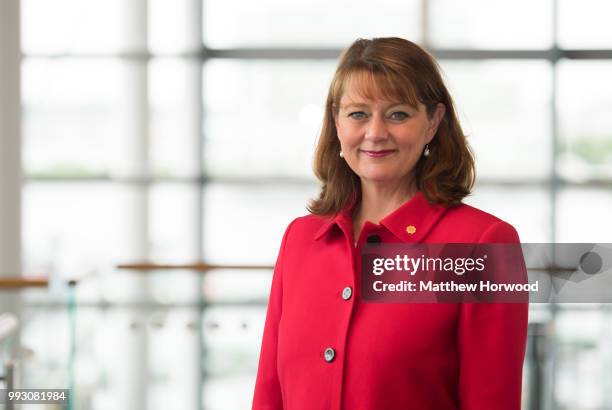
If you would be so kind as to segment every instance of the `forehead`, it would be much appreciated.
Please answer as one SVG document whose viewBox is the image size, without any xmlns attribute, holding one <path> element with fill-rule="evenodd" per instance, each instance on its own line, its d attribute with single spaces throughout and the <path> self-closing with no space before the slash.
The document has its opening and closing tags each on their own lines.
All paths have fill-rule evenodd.
<svg viewBox="0 0 612 410">
<path fill-rule="evenodd" d="M 408 104 L 414 106 L 418 105 L 413 86 L 406 81 L 394 78 L 390 75 L 378 74 L 364 71 L 349 73 L 344 80 L 340 102 L 341 106 L 352 102 L 379 101 Z"/>
</svg>

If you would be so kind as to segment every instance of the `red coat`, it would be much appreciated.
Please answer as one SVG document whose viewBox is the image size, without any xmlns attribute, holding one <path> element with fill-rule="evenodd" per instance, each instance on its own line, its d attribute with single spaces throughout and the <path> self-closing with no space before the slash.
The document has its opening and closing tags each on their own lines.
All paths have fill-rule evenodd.
<svg viewBox="0 0 612 410">
<path fill-rule="evenodd" d="M 464 204 L 449 208 L 429 204 L 422 194 L 418 194 L 376 224 L 366 221 L 355 248 L 350 209 L 345 210 L 332 219 L 309 215 L 295 219 L 286 230 L 275 267 L 261 350 L 253 404 L 253 410 L 519 410 L 521 406 L 522 368 L 526 343 L 528 303 L 418 304 L 363 303 L 360 299 L 360 277 L 355 268 L 362 244 L 372 235 L 378 235 L 382 242 L 416 242 L 519 243 L 518 235 L 511 225 L 489 214 Z"/>
</svg>

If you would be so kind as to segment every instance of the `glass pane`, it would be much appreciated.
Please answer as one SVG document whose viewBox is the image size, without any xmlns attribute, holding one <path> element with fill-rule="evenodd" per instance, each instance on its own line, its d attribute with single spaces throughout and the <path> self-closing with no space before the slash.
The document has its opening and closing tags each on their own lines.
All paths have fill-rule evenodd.
<svg viewBox="0 0 612 410">
<path fill-rule="evenodd" d="M 151 322 L 149 313 L 143 310 L 113 306 L 113 309 L 79 310 L 79 338 L 77 342 L 79 354 L 77 360 L 76 379 L 80 386 L 77 396 L 79 400 L 90 404 L 84 408 L 137 408 L 142 401 L 148 386 L 153 385 L 156 374 L 148 372 L 147 342 L 146 335 Z M 186 352 L 176 350 L 171 346 L 167 346 L 166 351 L 181 355 Z M 143 377 L 148 375 L 153 377 Z"/>
<path fill-rule="evenodd" d="M 256 374 L 266 309 L 265 305 L 256 306 L 213 307 L 206 310 L 203 319 L 204 346 L 206 354 L 204 362 L 204 370 L 206 375 L 203 392 L 205 408 L 215 409 L 248 408 L 251 404 L 255 378 Z"/>
<path fill-rule="evenodd" d="M 561 47 L 566 48 L 579 48 L 594 49 L 601 48 L 608 49 L 612 48 L 612 25 L 610 25 L 610 17 L 612 14 L 612 3 L 608 0 L 558 0 L 558 42 Z"/>
<path fill-rule="evenodd" d="M 198 25 L 199 17 L 197 14 L 199 0 L 175 0 L 171 1 L 163 0 L 148 0 L 147 4 L 149 16 L 148 28 L 149 32 L 149 49 L 154 53 L 177 53 L 198 51 L 201 47 L 201 38 L 198 32 Z"/>
<path fill-rule="evenodd" d="M 25 53 L 83 53 L 112 52 L 134 50 L 134 45 L 129 43 L 134 39 L 132 28 L 140 26 L 139 22 L 133 20 L 145 18 L 134 13 L 129 14 L 129 9 L 136 3 L 123 0 L 22 0 L 22 47 Z"/>
<path fill-rule="evenodd" d="M 260 303 L 267 300 L 270 290 L 272 275 L 272 269 L 243 270 L 235 269 L 217 269 L 206 273 L 203 282 L 203 295 L 206 300 L 212 302 L 237 302 L 252 301 Z M 272 261 L 269 265 L 274 265 Z"/>
<path fill-rule="evenodd" d="M 558 113 L 560 141 L 559 173 L 564 177 L 571 180 L 578 181 L 590 178 L 608 178 L 612 180 L 612 114 L 612 83 L 609 79 L 609 75 L 612 70 L 612 61 L 565 61 L 560 62 L 558 68 Z"/>
<path fill-rule="evenodd" d="M 335 63 L 331 61 L 315 62 L 290 61 L 286 62 L 214 60 L 205 65 L 204 73 L 205 129 L 205 169 L 209 174 L 221 176 L 296 176 L 312 178 L 312 161 L 315 143 L 321 126 L 327 90 L 335 69 Z"/>
<path fill-rule="evenodd" d="M 28 183 L 23 189 L 23 238 L 25 270 L 33 272 L 53 272 L 64 277 L 80 276 L 113 266 L 117 263 L 137 259 L 142 245 L 138 242 L 140 234 L 135 227 L 135 215 L 142 213 L 141 194 L 137 188 L 112 184 L 60 183 Z"/>
<path fill-rule="evenodd" d="M 209 378 L 205 383 L 203 389 L 203 397 L 204 409 L 248 409 L 252 404 L 255 382 L 255 373 L 252 375 L 244 375 Z"/>
<path fill-rule="evenodd" d="M 318 194 L 319 186 L 306 184 L 286 185 L 227 185 L 214 183 L 206 186 L 204 194 L 204 255 L 207 262 L 235 264 L 273 264 L 276 259 L 284 231 L 290 222 L 297 217 L 307 214 L 306 205 L 309 200 Z"/>
<path fill-rule="evenodd" d="M 199 284 L 201 273 L 191 270 L 164 270 L 136 271 L 113 268 L 117 263 L 136 262 L 141 262 L 142 258 L 131 258 L 116 261 L 103 267 L 99 270 L 93 271 L 91 276 L 87 276 L 79 282 L 76 291 L 77 302 L 84 304 L 98 303 L 103 305 L 107 303 L 128 304 L 138 303 L 149 304 L 196 304 L 201 295 Z M 43 299 L 40 295 L 28 295 L 27 300 L 37 302 Z M 58 291 L 53 296 L 57 295 L 55 299 L 65 302 L 66 294 Z"/>
<path fill-rule="evenodd" d="M 63 389 L 67 388 L 69 381 L 70 326 L 67 309 L 61 308 L 57 309 L 45 308 L 22 307 L 20 332 L 20 344 L 36 353 L 24 360 L 20 360 L 23 384 L 19 388 L 40 389 Z"/>
<path fill-rule="evenodd" d="M 149 66 L 150 146 L 150 157 L 152 173 L 157 176 L 170 177 L 194 177 L 199 176 L 200 166 L 198 162 L 199 157 L 197 149 L 201 136 L 200 108 L 201 104 L 200 84 L 201 80 L 201 66 L 200 62 L 183 59 L 153 59 Z"/>
<path fill-rule="evenodd" d="M 197 308 L 176 308 L 170 309 L 159 309 L 151 311 L 147 322 L 149 382 L 148 389 L 148 401 L 147 409 L 154 410 L 165 410 L 180 407 L 187 409 L 195 409 L 200 388 L 197 375 L 200 370 L 198 364 L 199 350 L 197 325 L 199 317 Z M 170 277 L 166 279 L 171 282 Z"/>
<path fill-rule="evenodd" d="M 561 190 L 558 199 L 557 224 L 557 242 L 578 243 L 584 242 L 589 243 L 594 242 L 611 243 L 612 221 L 610 214 L 612 207 L 612 191 L 608 189 L 580 188 L 566 188 Z"/>
<path fill-rule="evenodd" d="M 157 262 L 178 263 L 187 263 L 196 261 L 199 253 L 197 247 L 198 230 L 197 223 L 199 210 L 199 200 L 200 190 L 198 184 L 156 183 L 150 189 L 149 229 L 150 235 L 150 249 L 151 259 Z"/>
<path fill-rule="evenodd" d="M 132 80 L 135 66 L 119 60 L 76 60 L 72 59 L 52 60 L 27 59 L 23 64 L 24 136 L 24 166 L 27 174 L 41 176 L 59 176 L 63 177 L 102 176 L 124 172 L 132 166 L 133 160 L 130 156 L 133 151 L 129 149 L 136 137 L 130 133 L 131 124 L 136 121 L 131 114 L 135 112 Z"/>
<path fill-rule="evenodd" d="M 520 187 L 509 187 L 477 186 L 473 194 L 465 199 L 466 203 L 498 217 L 514 226 L 518 233 L 521 241 L 525 243 L 534 242 L 551 242 L 550 213 L 550 202 L 548 192 L 540 188 Z"/>
<path fill-rule="evenodd" d="M 429 15 L 430 39 L 432 46 L 444 48 L 491 49 L 532 49 L 547 48 L 551 46 L 553 30 L 552 22 L 553 15 L 552 0 L 541 0 L 537 1 L 523 0 L 517 0 L 510 2 L 497 2 L 486 0 L 434 0 L 428 2 L 430 6 Z"/>
<path fill-rule="evenodd" d="M 207 47 L 216 48 L 259 46 L 328 46 L 345 47 L 358 38 L 394 36 L 405 37 L 418 42 L 420 38 L 420 0 L 406 0 L 399 2 L 392 0 L 383 0 L 376 3 L 376 8 L 370 1 L 360 0 L 342 0 L 331 2 L 322 0 L 291 2 L 276 0 L 265 0 L 254 2 L 239 0 L 207 0 L 204 4 L 203 16 L 204 42 Z"/>
<path fill-rule="evenodd" d="M 607 408 L 612 401 L 610 390 L 609 370 L 612 366 L 612 361 L 609 351 L 609 339 L 612 334 L 612 330 L 610 313 L 591 309 L 580 311 L 572 309 L 562 311 L 558 314 L 555 326 L 557 344 L 555 361 L 556 365 L 556 399 L 560 408 L 575 409 L 588 409 Z"/>
<path fill-rule="evenodd" d="M 528 179 L 545 177 L 550 173 L 551 163 L 550 105 L 551 93 L 551 71 L 549 63 L 542 61 L 527 61 L 495 60 L 478 62 L 462 61 L 442 61 L 451 94 L 454 98 L 462 126 L 476 155 L 478 176 L 488 178 Z"/>
</svg>

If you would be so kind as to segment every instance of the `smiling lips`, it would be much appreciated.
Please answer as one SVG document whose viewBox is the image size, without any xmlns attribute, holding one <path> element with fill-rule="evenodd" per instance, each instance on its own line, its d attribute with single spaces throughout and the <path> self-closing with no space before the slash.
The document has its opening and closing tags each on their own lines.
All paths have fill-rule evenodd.
<svg viewBox="0 0 612 410">
<path fill-rule="evenodd" d="M 361 150 L 363 153 L 370 157 L 377 158 L 386 156 L 396 151 L 392 149 L 388 150 L 384 150 L 372 151 Z"/>
</svg>

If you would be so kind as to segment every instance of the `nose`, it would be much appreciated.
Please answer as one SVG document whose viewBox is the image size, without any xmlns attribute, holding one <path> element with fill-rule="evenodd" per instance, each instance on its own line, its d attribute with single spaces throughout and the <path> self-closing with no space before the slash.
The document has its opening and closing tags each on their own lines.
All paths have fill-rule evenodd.
<svg viewBox="0 0 612 410">
<path fill-rule="evenodd" d="M 365 134 L 365 138 L 371 140 L 380 140 L 388 138 L 388 131 L 384 120 L 381 116 L 373 115 L 367 125 Z"/>
</svg>

